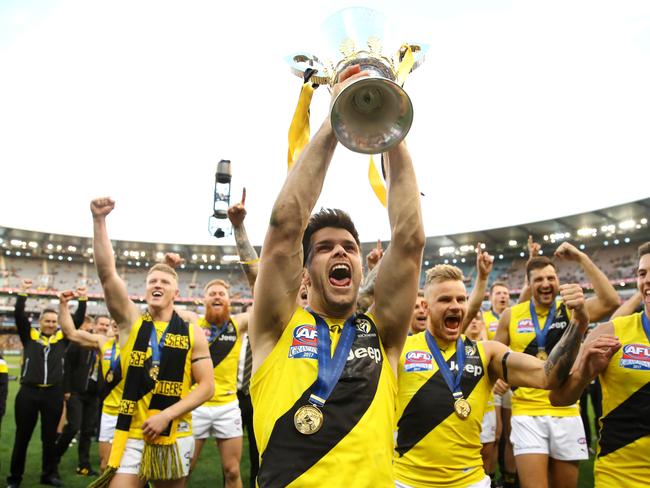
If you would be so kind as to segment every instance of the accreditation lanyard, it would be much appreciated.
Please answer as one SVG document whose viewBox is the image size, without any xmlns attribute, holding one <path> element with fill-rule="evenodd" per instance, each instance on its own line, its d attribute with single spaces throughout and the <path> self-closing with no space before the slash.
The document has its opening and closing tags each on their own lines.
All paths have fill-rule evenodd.
<svg viewBox="0 0 650 488">
<path fill-rule="evenodd" d="M 211 346 L 226 329 L 230 321 L 226 321 L 221 327 L 217 327 L 215 324 L 211 324 L 210 331 L 210 337 L 208 338 L 208 342 Z"/>
<path fill-rule="evenodd" d="M 649 343 L 650 341 L 650 321 L 647 316 L 645 310 L 642 313 L 642 325 Z"/>
<path fill-rule="evenodd" d="M 464 397 L 460 386 L 465 360 L 465 348 L 461 337 L 458 338 L 456 344 L 456 362 L 458 369 L 455 373 L 451 371 L 450 367 L 445 360 L 434 338 L 428 330 L 425 333 L 425 338 L 428 346 L 436 362 L 445 382 L 452 393 L 454 399 L 458 400 Z"/>
<path fill-rule="evenodd" d="M 313 312 L 309 311 L 316 321 L 317 331 L 318 373 L 317 380 L 309 399 L 310 403 L 319 407 L 323 406 L 332 392 L 344 368 L 349 352 L 356 337 L 355 316 L 348 318 L 344 324 L 340 339 L 335 349 L 333 357 L 331 355 L 331 340 L 329 332 L 329 328 L 325 320 Z"/>
<path fill-rule="evenodd" d="M 114 371 L 116 370 L 119 363 L 119 356 L 116 352 L 116 341 L 114 341 L 111 349 L 110 366 L 110 371 Z M 154 335 L 155 333 L 155 327 L 154 329 Z"/>
<path fill-rule="evenodd" d="M 530 313 L 534 328 L 538 349 L 539 351 L 546 352 L 545 345 L 546 347 L 546 338 L 550 328 L 554 321 L 556 313 L 556 302 L 554 301 L 550 309 L 544 325 L 544 329 L 540 330 L 539 322 L 533 301 L 531 299 L 529 304 L 530 308 Z"/>
<path fill-rule="evenodd" d="M 164 343 L 167 332 L 169 328 L 169 323 L 167 326 L 161 337 L 160 342 L 157 341 L 157 337 L 155 325 L 152 321 L 152 326 L 150 338 L 150 345 L 152 353 L 152 369 L 155 369 L 157 371 L 160 365 L 162 349 L 164 347 Z"/>
</svg>

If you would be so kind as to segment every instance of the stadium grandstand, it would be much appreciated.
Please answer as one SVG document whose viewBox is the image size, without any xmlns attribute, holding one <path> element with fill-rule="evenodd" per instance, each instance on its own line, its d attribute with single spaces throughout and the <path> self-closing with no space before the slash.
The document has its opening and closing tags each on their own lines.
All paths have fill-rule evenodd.
<svg viewBox="0 0 650 488">
<path fill-rule="evenodd" d="M 495 265 L 490 277 L 491 282 L 498 280 L 508 283 L 513 298 L 517 297 L 524 283 L 528 235 L 541 244 L 541 254 L 550 256 L 561 242 L 570 241 L 589 254 L 608 277 L 623 299 L 634 292 L 637 246 L 650 240 L 650 230 L 647 217 L 650 209 L 650 198 L 594 211 L 509 227 L 452 235 L 427 237 L 423 260 L 422 283 L 426 269 L 441 263 L 454 264 L 463 270 L 468 288 L 472 285 L 475 272 L 475 247 L 480 242 L 488 252 L 495 256 Z M 34 313 L 45 305 L 54 304 L 58 292 L 68 288 L 87 287 L 89 299 L 88 312 L 92 315 L 106 312 L 100 284 L 95 271 L 90 238 L 45 233 L 9 228 L 0 228 L 0 324 L 0 350 L 15 352 L 21 349 L 12 316 L 15 294 L 22 279 L 32 279 L 37 290 L 27 302 L 27 311 Z M 233 304 L 240 306 L 251 303 L 251 295 L 238 261 L 236 247 L 114 241 L 114 250 L 119 272 L 136 302 L 142 303 L 146 270 L 154 263 L 162 260 L 166 252 L 178 253 L 185 261 L 178 270 L 181 295 L 178 300 L 178 306 L 202 312 L 200 302 L 204 285 L 217 277 L 231 283 Z M 558 261 L 557 265 L 561 282 L 578 282 L 588 291 L 590 286 L 580 269 L 570 263 Z M 376 243 L 363 243 L 363 254 L 369 253 Z"/>
</svg>

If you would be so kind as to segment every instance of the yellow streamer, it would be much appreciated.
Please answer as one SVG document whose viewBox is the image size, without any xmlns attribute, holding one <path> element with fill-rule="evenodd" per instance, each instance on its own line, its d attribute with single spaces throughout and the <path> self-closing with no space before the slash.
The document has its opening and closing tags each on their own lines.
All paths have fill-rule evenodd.
<svg viewBox="0 0 650 488">
<path fill-rule="evenodd" d="M 403 85 L 407 76 L 411 71 L 413 67 L 414 63 L 414 58 L 412 50 L 409 45 L 405 45 L 406 49 L 404 56 L 398 67 L 396 80 L 399 85 Z"/>
<path fill-rule="evenodd" d="M 289 144 L 288 153 L 288 171 L 298 158 L 303 148 L 308 144 L 310 137 L 310 123 L 309 118 L 310 106 L 314 90 L 312 83 L 308 82 L 303 84 L 297 106 L 289 129 L 288 140 Z"/>
<path fill-rule="evenodd" d="M 368 174 L 368 178 L 371 186 L 375 194 L 383 206 L 386 207 L 387 205 L 387 193 L 380 174 L 376 168 L 373 157 L 370 155 Z"/>
</svg>

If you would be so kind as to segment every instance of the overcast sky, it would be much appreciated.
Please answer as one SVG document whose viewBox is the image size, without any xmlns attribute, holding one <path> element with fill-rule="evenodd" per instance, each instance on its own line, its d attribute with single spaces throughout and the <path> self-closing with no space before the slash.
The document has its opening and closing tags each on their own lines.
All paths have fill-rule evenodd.
<svg viewBox="0 0 650 488">
<path fill-rule="evenodd" d="M 326 16 L 350 4 L 342 2 L 259 2 L 175 1 L 3 0 L 0 4 L 0 162 L 1 168 L 0 225 L 67 234 L 92 235 L 89 201 L 96 196 L 111 195 L 118 203 L 108 225 L 111 238 L 180 243 L 219 243 L 207 233 L 216 164 L 221 158 L 233 160 L 233 199 L 247 186 L 248 230 L 254 244 L 262 242 L 273 202 L 286 174 L 287 131 L 302 81 L 291 74 L 283 57 L 298 50 L 319 51 L 316 33 Z M 414 102 L 415 120 L 408 141 L 419 181 L 427 236 L 497 227 L 551 218 L 647 197 L 647 165 L 650 154 L 650 2 L 644 1 L 403 1 L 353 2 L 379 9 L 392 19 L 405 40 L 430 44 L 426 62 L 408 78 L 405 87 Z M 366 178 L 367 158 L 338 147 L 318 206 L 336 206 L 350 211 L 364 241 L 390 237 L 386 214 L 372 193 Z M 323 86 L 316 91 L 312 108 L 312 130 L 318 127 L 326 115 L 330 95 Z"/>
</svg>

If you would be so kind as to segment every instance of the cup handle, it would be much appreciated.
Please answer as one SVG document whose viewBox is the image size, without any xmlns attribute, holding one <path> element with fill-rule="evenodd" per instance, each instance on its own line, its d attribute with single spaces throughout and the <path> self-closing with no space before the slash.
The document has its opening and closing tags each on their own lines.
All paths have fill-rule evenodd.
<svg viewBox="0 0 650 488">
<path fill-rule="evenodd" d="M 285 58 L 290 67 L 292 73 L 299 77 L 304 79 L 305 71 L 310 68 L 316 70 L 316 72 L 309 80 L 316 84 L 329 84 L 329 77 L 326 75 L 324 66 L 316 56 L 303 52 L 297 52 Z"/>
</svg>

